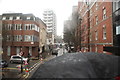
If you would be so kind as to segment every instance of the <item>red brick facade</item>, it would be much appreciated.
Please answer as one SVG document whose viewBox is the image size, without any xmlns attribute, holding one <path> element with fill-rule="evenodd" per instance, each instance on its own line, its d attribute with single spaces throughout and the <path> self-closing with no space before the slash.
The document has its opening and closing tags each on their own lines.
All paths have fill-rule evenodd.
<svg viewBox="0 0 120 80">
<path fill-rule="evenodd" d="M 9 20 L 5 19 L 7 20 L 2 20 L 3 24 L 2 27 L 5 27 L 6 24 L 8 28 L 8 26 L 7 24 L 12 24 L 12 28 L 10 29 L 12 30 L 6 30 L 6 35 L 3 29 L 3 37 L 5 37 L 7 35 L 12 35 L 13 38 L 14 35 L 18 35 L 22 36 L 22 40 L 18 41 L 14 41 L 14 39 L 13 39 L 10 41 L 3 41 L 3 58 L 7 58 L 9 59 L 11 55 L 15 55 L 20 53 L 19 52 L 21 51 L 21 48 L 24 53 L 24 55 L 22 56 L 27 57 L 29 52 L 31 55 L 32 56 L 36 56 L 34 57 L 38 56 L 39 39 L 39 31 L 33 30 L 26 30 L 25 28 L 25 24 L 34 24 L 36 27 L 37 25 L 37 29 L 39 29 L 38 27 L 41 27 L 38 25 L 38 22 L 34 20 L 26 20 L 22 19 L 18 20 Z M 25 41 L 25 35 L 33 35 L 32 36 L 33 37 L 32 41 Z M 14 26 L 15 28 L 15 24 L 21 24 L 22 29 L 20 30 L 16 30 L 12 29 Z M 13 16 L 16 14 L 12 14 L 9 16 L 8 17 Z M 34 36 L 36 39 L 36 41 L 34 41 Z M 4 15 L 1 16 L 5 17 Z M 31 36 L 29 38 L 31 39 Z M 8 53 L 9 50 L 9 55 Z M 5 15 L 7 16 L 7 14 Z M 30 16 L 29 14 L 28 16 Z M 30 27 L 29 25 L 28 27 Z"/>
<path fill-rule="evenodd" d="M 86 4 L 86 2 L 82 3 L 84 2 L 79 2 L 78 5 L 78 9 L 79 15 L 81 18 L 82 19 L 81 23 L 80 27 L 81 25 L 81 48 L 88 48 L 88 51 L 93 52 L 104 53 L 103 48 L 103 46 L 111 46 L 113 45 L 112 28 L 112 2 L 94 2 L 89 5 Z M 83 45 L 83 43 L 87 44 L 88 45 Z M 105 53 L 107 53 L 106 51 Z"/>
</svg>

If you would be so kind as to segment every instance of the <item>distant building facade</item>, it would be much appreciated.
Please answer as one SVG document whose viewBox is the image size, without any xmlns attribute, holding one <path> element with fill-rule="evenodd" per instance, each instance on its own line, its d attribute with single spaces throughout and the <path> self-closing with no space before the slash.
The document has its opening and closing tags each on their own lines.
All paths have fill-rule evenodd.
<svg viewBox="0 0 120 80">
<path fill-rule="evenodd" d="M 48 36 L 47 31 L 47 26 L 46 25 L 41 19 L 37 18 L 38 24 L 40 26 L 39 37 L 39 44 L 40 52 L 44 52 L 46 49 L 47 45 L 47 41 L 48 37 L 46 36 Z"/>
<path fill-rule="evenodd" d="M 56 22 L 56 17 L 55 13 L 51 10 L 45 10 L 43 13 L 43 20 L 44 22 L 47 26 L 48 37 L 47 44 L 54 44 L 54 41 L 57 34 L 55 33 L 57 33 Z"/>
<path fill-rule="evenodd" d="M 26 57 L 28 56 L 28 52 L 31 56 L 36 56 L 34 57 L 38 56 L 39 40 L 40 33 L 39 35 L 40 27 L 40 23 L 38 19 L 32 14 L 28 14 L 16 13 L 5 13 L 7 14 L 2 14 L 2 29 L 3 43 L 2 48 L 3 46 L 3 58 L 7 56 L 8 58 L 12 55 L 16 55 L 20 53 L 21 49 L 24 53 L 24 55 L 22 56 Z"/>
</svg>

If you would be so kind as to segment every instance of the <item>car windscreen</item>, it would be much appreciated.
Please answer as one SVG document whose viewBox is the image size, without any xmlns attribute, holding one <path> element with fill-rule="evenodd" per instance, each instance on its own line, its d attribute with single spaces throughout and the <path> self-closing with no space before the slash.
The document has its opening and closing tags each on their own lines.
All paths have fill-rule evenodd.
<svg viewBox="0 0 120 80">
<path fill-rule="evenodd" d="M 13 56 L 13 58 L 22 58 L 18 56 L 17 56 Z"/>
</svg>

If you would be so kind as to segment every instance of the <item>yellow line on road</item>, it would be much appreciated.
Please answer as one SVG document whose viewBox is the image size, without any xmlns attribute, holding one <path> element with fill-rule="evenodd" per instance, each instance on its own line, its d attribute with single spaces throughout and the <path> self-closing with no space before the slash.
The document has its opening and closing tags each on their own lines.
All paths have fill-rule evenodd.
<svg viewBox="0 0 120 80">
<path fill-rule="evenodd" d="M 1 69 L 19 69 L 17 68 L 0 68 Z"/>
<path fill-rule="evenodd" d="M 19 70 L 19 68 L 0 68 L 1 69 L 8 69 Z M 24 69 L 23 69 L 24 71 L 26 70 Z"/>
</svg>

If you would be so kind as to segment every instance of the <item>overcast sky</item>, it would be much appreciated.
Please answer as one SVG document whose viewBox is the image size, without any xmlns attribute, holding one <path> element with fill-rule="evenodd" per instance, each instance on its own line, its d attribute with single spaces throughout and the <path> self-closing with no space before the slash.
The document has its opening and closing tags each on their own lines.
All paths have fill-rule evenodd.
<svg viewBox="0 0 120 80">
<path fill-rule="evenodd" d="M 28 13 L 32 13 L 36 16 L 42 19 L 43 16 L 42 15 L 44 10 L 47 9 L 51 9 L 55 12 L 57 19 L 57 34 L 60 35 L 62 34 L 63 30 L 64 20 L 68 19 L 68 17 L 70 17 L 72 10 L 72 6 L 76 5 L 78 4 L 78 0 L 0 0 L 0 15 L 3 13 L 10 13 L 8 12 L 14 13 L 12 12 L 21 13 L 25 13 L 23 14 Z"/>
</svg>

